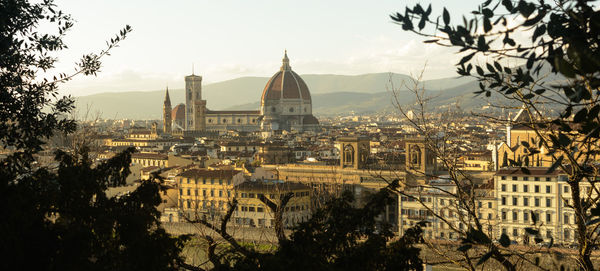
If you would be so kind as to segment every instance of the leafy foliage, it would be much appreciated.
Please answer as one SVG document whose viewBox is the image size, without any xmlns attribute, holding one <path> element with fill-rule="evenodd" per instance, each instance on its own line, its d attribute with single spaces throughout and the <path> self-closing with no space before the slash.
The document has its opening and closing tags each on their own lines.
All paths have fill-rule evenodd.
<svg viewBox="0 0 600 271">
<path fill-rule="evenodd" d="M 144 182 L 131 194 L 110 198 L 106 196 L 107 188 L 124 184 L 129 171 L 132 148 L 107 161 L 96 163 L 89 159 L 85 148 L 76 154 L 57 150 L 54 164 L 42 165 L 36 162 L 35 157 L 44 147 L 45 141 L 56 132 L 69 133 L 77 127 L 75 121 L 65 117 L 73 109 L 73 100 L 69 97 L 58 97 L 58 85 L 79 74 L 94 75 L 101 66 L 100 57 L 107 55 L 132 29 L 127 25 L 100 53 L 83 56 L 74 73 L 69 75 L 62 73 L 50 79 L 41 79 L 43 74 L 51 72 L 57 60 L 51 53 L 65 49 L 63 37 L 73 24 L 71 17 L 57 9 L 51 0 L 32 2 L 21 0 L 2 0 L 0 4 L 0 91 L 0 142 L 2 148 L 9 151 L 8 156 L 0 160 L 0 240 L 0 253 L 4 259 L 0 264 L 1 270 L 174 270 L 181 259 L 179 255 L 184 238 L 172 238 L 160 227 L 159 214 L 155 208 L 160 202 L 160 182 Z M 57 28 L 56 34 L 39 33 L 39 24 L 54 24 Z"/>
<path fill-rule="evenodd" d="M 528 175 L 534 157 L 544 151 L 553 161 L 547 173 L 560 169 L 567 174 L 573 203 L 569 206 L 575 210 L 577 241 L 579 246 L 578 259 L 581 269 L 593 271 L 594 267 L 590 259 L 592 248 L 596 246 L 599 238 L 597 231 L 593 230 L 600 222 L 597 217 L 595 204 L 599 196 L 582 192 L 580 186 L 596 186 L 598 174 L 598 149 L 600 137 L 600 38 L 600 11 L 593 1 L 563 0 L 553 2 L 517 0 L 486 0 L 472 12 L 473 19 L 463 18 L 462 23 L 451 24 L 450 12 L 444 8 L 436 21 L 432 20 L 432 7 L 425 9 L 419 4 L 400 13 L 392 14 L 391 18 L 405 30 L 427 38 L 425 42 L 456 48 L 464 55 L 456 65 L 458 75 L 477 77 L 481 89 L 474 94 L 490 97 L 494 95 L 520 103 L 529 120 L 518 123 L 531 129 L 537 137 L 536 142 L 521 142 L 527 153 L 515 160 L 503 161 L 503 165 L 519 167 Z M 545 67 L 549 67 L 552 73 L 561 80 L 557 82 L 543 81 Z M 539 230 L 531 226 L 526 232 L 540 242 Z M 514 38 L 516 33 L 528 33 L 530 40 L 522 41 Z M 550 114 L 544 109 L 548 104 L 558 109 L 557 114 Z M 504 234 L 499 241 L 503 248 L 511 240 Z M 418 30 L 412 23 L 419 21 Z M 502 121 L 490 115 L 491 120 Z M 515 68 L 513 63 L 523 63 Z M 493 254 L 485 258 L 495 258 Z"/>
<path fill-rule="evenodd" d="M 345 191 L 342 196 L 331 200 L 321 209 L 316 212 L 308 221 L 302 223 L 295 229 L 289 240 L 280 238 L 279 248 L 271 253 L 263 253 L 255 251 L 244 251 L 234 250 L 215 257 L 219 261 L 213 264 L 223 270 L 227 269 L 238 270 L 422 270 L 424 264 L 419 257 L 420 249 L 414 245 L 422 241 L 422 224 L 409 229 L 399 240 L 392 240 L 394 234 L 390 226 L 377 219 L 382 213 L 386 205 L 391 203 L 393 193 L 388 187 L 370 196 L 365 205 L 361 207 L 355 206 L 355 199 L 351 192 Z"/>
</svg>

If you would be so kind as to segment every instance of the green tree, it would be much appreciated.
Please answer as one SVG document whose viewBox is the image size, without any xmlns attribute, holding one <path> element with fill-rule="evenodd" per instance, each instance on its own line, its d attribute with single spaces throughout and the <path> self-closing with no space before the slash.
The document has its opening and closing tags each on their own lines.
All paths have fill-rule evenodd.
<svg viewBox="0 0 600 271">
<path fill-rule="evenodd" d="M 496 95 L 519 106 L 529 118 L 519 123 L 532 129 L 538 138 L 537 142 L 521 142 L 529 154 L 515 161 L 509 160 L 510 166 L 521 167 L 522 172 L 528 172 L 525 162 L 545 149 L 545 155 L 554 161 L 548 172 L 561 168 L 567 173 L 571 193 L 569 202 L 565 202 L 565 206 L 574 210 L 578 248 L 577 260 L 582 270 L 594 270 L 591 255 L 593 248 L 598 246 L 599 233 L 596 229 L 600 222 L 599 195 L 596 184 L 599 176 L 597 167 L 600 135 L 600 50 L 600 12 L 592 1 L 574 0 L 561 0 L 550 3 L 540 1 L 486 0 L 472 12 L 473 19 L 464 18 L 459 24 L 451 24 L 450 12 L 444 7 L 441 16 L 433 17 L 431 4 L 426 8 L 418 4 L 411 8 L 406 8 L 404 12 L 391 15 L 392 20 L 402 26 L 402 29 L 427 38 L 426 43 L 434 43 L 442 46 L 455 47 L 464 55 L 457 64 L 457 74 L 464 76 L 473 76 L 479 80 L 480 90 L 475 93 L 488 97 Z M 549 67 L 552 74 L 557 76 L 558 82 L 549 82 L 543 78 L 545 67 Z M 528 229 L 528 234 L 535 237 L 536 243 L 540 241 L 538 229 L 533 227 Z M 527 33 L 529 40 L 522 41 L 514 38 L 516 33 Z M 509 62 L 523 63 L 523 66 L 510 66 Z M 502 235 L 501 243 L 510 241 L 506 235 Z M 554 109 L 558 114 L 549 114 L 547 108 Z M 479 64 L 478 57 L 484 56 L 483 64 Z M 583 187 L 590 187 L 589 192 L 584 192 Z"/>
<path fill-rule="evenodd" d="M 24 0 L 0 0 L 0 101 L 0 145 L 8 154 L 0 160 L 0 253 L 3 259 L 0 266 L 3 270 L 176 270 L 183 238 L 172 238 L 160 227 L 159 214 L 155 208 L 160 202 L 160 182 L 145 182 L 130 194 L 119 197 L 106 197 L 107 187 L 123 185 L 128 174 L 132 150 L 128 150 L 107 161 L 96 163 L 89 159 L 85 147 L 76 152 L 56 151 L 55 164 L 43 165 L 36 162 L 36 156 L 44 147 L 45 142 L 56 132 L 69 133 L 77 127 L 75 121 L 66 117 L 73 108 L 73 98 L 59 96 L 57 86 L 79 74 L 94 76 L 101 66 L 100 59 L 119 44 L 132 29 L 128 26 L 108 42 L 104 51 L 83 56 L 72 75 L 62 73 L 50 79 L 43 78 L 42 74 L 51 72 L 57 60 L 51 54 L 67 48 L 62 39 L 74 23 L 70 16 L 61 12 L 50 0 L 32 2 Z M 56 26 L 55 33 L 40 33 L 40 24 L 52 24 Z"/>
<path fill-rule="evenodd" d="M 293 193 L 287 194 L 278 205 L 264 196 L 259 198 L 275 213 L 275 231 L 278 238 L 278 248 L 271 252 L 260 251 L 240 245 L 226 230 L 228 221 L 238 204 L 235 200 L 231 203 L 228 213 L 224 217 L 220 226 L 214 225 L 204 219 L 192 221 L 206 226 L 220 234 L 230 245 L 231 249 L 216 252 L 216 243 L 208 236 L 208 257 L 215 270 L 422 270 L 423 262 L 419 256 L 421 249 L 416 246 L 422 239 L 421 222 L 409 230 L 401 237 L 395 240 L 391 226 L 377 219 L 392 202 L 398 182 L 394 181 L 387 187 L 367 197 L 365 205 L 357 208 L 354 196 L 348 191 L 344 191 L 339 198 L 335 198 L 327 202 L 324 207 L 316 211 L 309 220 L 298 225 L 288 238 L 283 232 L 282 215 L 286 205 Z"/>
</svg>

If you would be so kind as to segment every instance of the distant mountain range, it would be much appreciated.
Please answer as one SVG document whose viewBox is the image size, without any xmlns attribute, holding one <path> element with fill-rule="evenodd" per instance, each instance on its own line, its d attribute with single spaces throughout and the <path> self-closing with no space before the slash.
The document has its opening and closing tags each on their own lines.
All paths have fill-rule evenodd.
<svg viewBox="0 0 600 271">
<path fill-rule="evenodd" d="M 393 96 L 391 90 L 391 82 L 396 89 L 398 101 L 402 104 L 414 102 L 414 96 L 406 90 L 406 85 L 411 86 L 413 81 L 411 77 L 401 74 L 379 73 L 351 76 L 345 75 L 313 74 L 301 75 L 306 82 L 312 94 L 313 112 L 317 115 L 334 115 L 338 114 L 378 112 L 393 110 Z M 139 92 L 109 92 L 85 96 L 76 97 L 76 106 L 80 115 L 88 111 L 93 114 L 100 112 L 102 118 L 158 119 L 162 118 L 162 106 L 164 98 L 164 90 Z M 207 107 L 214 110 L 225 109 L 258 109 L 262 92 L 269 78 L 265 77 L 242 77 L 240 78 L 209 84 L 203 86 L 203 99 L 207 99 Z M 434 97 L 431 103 L 433 109 L 456 104 L 466 110 L 476 109 L 488 104 L 485 99 L 473 95 L 474 91 L 478 90 L 478 84 L 471 78 L 446 78 L 424 81 L 423 85 L 428 91 L 428 95 Z M 170 89 L 169 92 L 173 107 L 184 102 L 184 93 L 182 89 Z"/>
</svg>

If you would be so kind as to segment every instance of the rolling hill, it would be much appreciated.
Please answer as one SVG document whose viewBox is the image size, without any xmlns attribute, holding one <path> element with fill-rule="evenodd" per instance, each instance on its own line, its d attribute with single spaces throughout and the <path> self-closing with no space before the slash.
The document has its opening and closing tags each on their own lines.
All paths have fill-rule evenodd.
<svg viewBox="0 0 600 271">
<path fill-rule="evenodd" d="M 301 75 L 311 90 L 313 105 L 313 111 L 318 115 L 334 115 L 353 111 L 357 113 L 374 112 L 392 109 L 392 95 L 388 88 L 390 80 L 397 89 L 401 103 L 410 102 L 412 97 L 409 93 L 402 95 L 405 90 L 402 86 L 404 82 L 410 83 L 412 79 L 408 75 L 384 73 L 374 73 L 359 75 L 319 75 L 313 74 Z M 79 112 L 89 111 L 92 113 L 101 112 L 101 118 L 158 119 L 162 117 L 162 105 L 164 97 L 164 90 L 139 92 L 107 92 L 93 95 L 76 97 L 76 106 Z M 223 109 L 258 109 L 262 91 L 269 78 L 265 77 L 243 77 L 203 86 L 203 98 L 207 100 L 207 107 L 214 110 Z M 472 92 L 477 89 L 477 84 L 473 82 L 471 78 L 447 78 L 426 81 L 422 84 L 431 92 L 438 96 L 435 100 L 439 104 L 444 104 L 461 98 L 466 106 L 481 106 L 481 101 L 471 101 L 473 96 Z M 184 102 L 183 89 L 169 89 L 172 105 Z"/>
</svg>

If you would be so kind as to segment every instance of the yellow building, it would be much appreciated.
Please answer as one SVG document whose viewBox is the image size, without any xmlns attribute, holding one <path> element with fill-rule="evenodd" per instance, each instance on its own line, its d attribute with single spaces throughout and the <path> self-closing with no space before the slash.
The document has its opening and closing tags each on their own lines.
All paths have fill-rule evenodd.
<svg viewBox="0 0 600 271">
<path fill-rule="evenodd" d="M 275 180 L 259 180 L 255 181 L 247 181 L 235 186 L 236 196 L 238 200 L 238 205 L 237 209 L 233 214 L 233 222 L 238 225 L 262 227 L 274 227 L 274 212 L 259 199 L 262 195 L 279 206 L 281 197 L 289 193 L 294 193 L 282 213 L 283 223 L 284 227 L 292 227 L 296 225 L 300 222 L 306 221 L 310 218 L 311 210 L 311 191 L 310 187 L 299 183 L 286 182 Z"/>
<path fill-rule="evenodd" d="M 498 168 L 511 166 L 510 160 L 521 161 L 525 167 L 550 167 L 554 161 L 548 149 L 544 147 L 540 147 L 540 153 L 529 156 L 526 147 L 522 146 L 522 142 L 526 142 L 531 146 L 537 146 L 540 141 L 536 131 L 522 124 L 527 124 L 532 123 L 530 117 L 524 109 L 521 109 L 513 119 L 511 119 L 506 128 L 507 137 L 506 142 L 502 142 L 497 148 L 498 164 Z M 597 154 L 589 160 L 599 162 L 600 158 Z M 585 153 L 587 146 L 581 146 L 579 151 Z M 547 134 L 550 132 L 541 130 L 540 134 Z M 585 159 L 586 155 L 582 155 L 579 159 Z M 562 155 L 560 151 L 555 155 L 558 156 Z M 591 148 L 599 148 L 596 145 Z M 550 147 L 553 142 L 549 141 Z M 552 127 L 548 129 L 554 129 Z"/>
<path fill-rule="evenodd" d="M 178 208 L 185 214 L 189 215 L 202 214 L 217 215 L 224 212 L 228 209 L 228 202 L 232 200 L 235 195 L 233 189 L 234 185 L 242 183 L 244 180 L 243 172 L 234 170 L 218 170 L 196 169 L 191 169 L 180 174 L 175 177 L 176 184 L 178 185 L 179 191 Z"/>
</svg>

